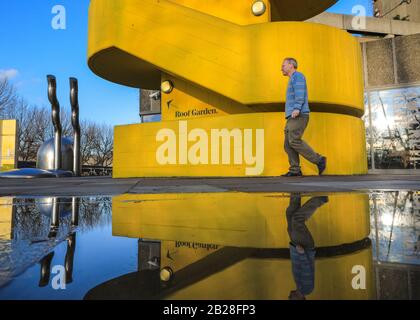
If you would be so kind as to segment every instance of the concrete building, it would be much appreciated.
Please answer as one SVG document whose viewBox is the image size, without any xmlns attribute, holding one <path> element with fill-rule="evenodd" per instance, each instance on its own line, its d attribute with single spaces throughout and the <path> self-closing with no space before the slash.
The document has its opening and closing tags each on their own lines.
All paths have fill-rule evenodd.
<svg viewBox="0 0 420 320">
<path fill-rule="evenodd" d="M 417 173 L 420 166 L 420 54 L 420 1 L 416 0 L 403 2 L 399 0 L 374 0 L 375 17 L 357 17 L 350 15 L 342 15 L 325 12 L 306 21 L 324 24 L 345 30 L 357 36 L 361 44 L 363 59 L 363 65 L 365 96 L 365 121 L 369 168 L 370 172 L 379 172 L 385 169 L 391 172 L 410 172 Z"/>
<path fill-rule="evenodd" d="M 407 0 L 403 1 L 399 0 L 374 0 L 374 16 L 380 18 L 384 18 L 398 20 L 417 22 L 420 22 L 420 0 Z"/>
<path fill-rule="evenodd" d="M 342 14 L 337 14 L 328 12 L 324 12 L 312 18 L 307 20 L 307 22 L 320 23 L 347 31 L 352 34 L 360 36 L 359 40 L 362 41 L 377 40 L 386 37 L 409 35 L 420 33 L 420 22 L 394 20 L 385 18 L 380 18 L 361 16 L 357 16 Z"/>
<path fill-rule="evenodd" d="M 364 62 L 365 94 L 366 111 L 365 118 L 367 133 L 367 140 L 369 164 L 370 169 L 376 171 L 384 169 L 420 169 L 420 54 L 420 33 L 412 35 L 402 36 L 362 43 Z"/>
</svg>

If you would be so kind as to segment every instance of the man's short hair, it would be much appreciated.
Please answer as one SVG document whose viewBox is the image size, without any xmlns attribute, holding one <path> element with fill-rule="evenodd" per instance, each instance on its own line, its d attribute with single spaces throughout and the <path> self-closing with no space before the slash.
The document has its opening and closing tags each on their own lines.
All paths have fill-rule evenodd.
<svg viewBox="0 0 420 320">
<path fill-rule="evenodd" d="M 294 66 L 295 69 L 298 69 L 298 63 L 296 59 L 291 57 L 287 57 L 289 58 L 286 58 L 283 60 L 287 61 Z"/>
</svg>

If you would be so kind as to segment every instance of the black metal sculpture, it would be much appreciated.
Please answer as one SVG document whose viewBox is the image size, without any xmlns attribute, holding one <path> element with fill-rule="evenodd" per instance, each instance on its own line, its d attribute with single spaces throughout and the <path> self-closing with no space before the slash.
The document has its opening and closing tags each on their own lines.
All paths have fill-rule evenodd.
<svg viewBox="0 0 420 320">
<path fill-rule="evenodd" d="M 72 124 L 74 133 L 73 150 L 74 154 L 73 159 L 73 170 L 74 176 L 78 177 L 81 173 L 80 166 L 80 142 L 81 136 L 79 120 L 79 114 L 78 91 L 78 80 L 75 78 L 70 78 L 70 99 L 72 114 Z"/>
<path fill-rule="evenodd" d="M 73 146 L 70 140 L 66 138 L 62 138 L 62 129 L 60 115 L 60 105 L 57 96 L 57 88 L 56 77 L 52 75 L 47 75 L 48 87 L 48 99 L 51 104 L 52 116 L 52 120 L 54 128 L 54 138 L 47 141 L 39 148 L 37 156 L 37 168 L 26 168 L 0 173 L 0 178 L 21 178 L 25 179 L 30 178 L 65 177 L 81 176 L 81 159 L 80 154 L 81 134 L 81 130 L 79 122 L 78 81 L 76 78 L 70 78 L 70 100 L 72 113 L 71 119 L 73 130 Z"/>
<path fill-rule="evenodd" d="M 62 128 L 60 118 L 60 106 L 56 94 L 56 78 L 51 75 L 47 75 L 48 85 L 48 98 L 51 104 L 52 108 L 52 120 L 54 128 L 54 170 L 61 170 L 61 142 Z"/>
</svg>

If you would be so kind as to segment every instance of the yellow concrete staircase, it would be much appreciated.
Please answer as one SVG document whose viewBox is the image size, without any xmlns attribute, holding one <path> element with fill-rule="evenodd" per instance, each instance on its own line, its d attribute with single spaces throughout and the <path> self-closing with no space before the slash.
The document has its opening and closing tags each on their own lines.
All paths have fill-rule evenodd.
<svg viewBox="0 0 420 320">
<path fill-rule="evenodd" d="M 137 88 L 160 90 L 162 83 L 170 85 L 170 90 L 162 93 L 162 122 L 115 127 L 114 177 L 173 176 L 241 176 L 250 175 L 273 176 L 288 171 L 288 161 L 283 146 L 284 108 L 287 79 L 281 75 L 281 62 L 286 57 L 295 57 L 308 81 L 311 121 L 304 138 L 320 153 L 325 154 L 330 159 L 326 174 L 361 174 L 367 171 L 364 124 L 361 118 L 364 113 L 362 67 L 360 47 L 356 39 L 344 31 L 319 24 L 298 22 L 321 12 L 337 1 L 265 1 L 266 11 L 257 17 L 251 10 L 255 0 L 224 1 L 220 0 L 91 0 L 89 16 L 88 64 L 94 73 L 110 81 Z M 247 142 L 245 136 L 245 130 L 264 131 L 262 164 L 254 170 L 246 170 L 251 164 L 234 157 L 235 149 L 248 143 L 256 149 L 256 136 Z M 231 157 L 223 157 L 223 148 L 216 154 L 210 138 L 214 129 L 227 130 L 236 140 L 228 145 Z M 172 153 L 165 162 L 159 161 L 158 154 L 163 142 L 167 144 L 166 153 Z M 302 165 L 305 174 L 317 174 L 317 168 L 304 159 Z M 223 159 L 212 161 L 220 153 Z M 183 134 L 187 137 L 184 142 L 180 141 Z M 171 142 L 170 132 L 176 133 Z"/>
</svg>

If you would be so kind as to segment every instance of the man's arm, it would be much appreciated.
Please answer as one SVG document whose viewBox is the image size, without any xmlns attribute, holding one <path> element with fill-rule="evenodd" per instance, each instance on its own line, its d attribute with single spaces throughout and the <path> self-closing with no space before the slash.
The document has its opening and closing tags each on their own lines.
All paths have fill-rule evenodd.
<svg viewBox="0 0 420 320">
<path fill-rule="evenodd" d="M 293 106 L 293 110 L 295 111 L 299 111 L 299 113 L 300 113 L 305 102 L 306 86 L 306 81 L 305 77 L 301 74 L 296 74 L 296 75 L 293 80 L 292 85 L 294 90 L 295 96 L 295 101 Z"/>
</svg>

